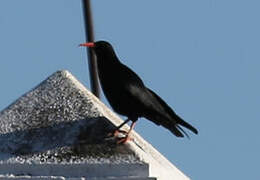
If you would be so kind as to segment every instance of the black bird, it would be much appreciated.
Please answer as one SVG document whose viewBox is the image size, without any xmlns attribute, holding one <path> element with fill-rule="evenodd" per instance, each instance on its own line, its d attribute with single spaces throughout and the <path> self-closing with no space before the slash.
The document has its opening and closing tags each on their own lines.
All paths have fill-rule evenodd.
<svg viewBox="0 0 260 180">
<path fill-rule="evenodd" d="M 99 41 L 95 42 L 91 42 L 82 44 L 79 46 L 86 46 L 94 50 L 95 55 L 96 53 L 97 60 L 98 70 L 100 82 L 104 93 L 107 99 L 115 112 L 128 117 L 126 121 L 119 126 L 117 128 L 115 132 L 121 132 L 119 129 L 125 124 L 131 120 L 132 122 L 130 130 L 126 133 L 126 137 L 118 143 L 125 142 L 129 139 L 129 134 L 134 127 L 135 124 L 139 117 L 144 117 L 149 120 L 170 130 L 175 136 L 180 137 L 184 137 L 184 133 L 188 137 L 187 133 L 183 130 L 181 126 L 182 126 L 190 130 L 197 135 L 198 132 L 195 128 L 186 122 L 181 118 L 155 93 L 151 90 L 145 86 L 143 82 L 138 75 L 129 68 L 120 62 L 113 49 L 112 45 L 105 41 Z"/>
</svg>

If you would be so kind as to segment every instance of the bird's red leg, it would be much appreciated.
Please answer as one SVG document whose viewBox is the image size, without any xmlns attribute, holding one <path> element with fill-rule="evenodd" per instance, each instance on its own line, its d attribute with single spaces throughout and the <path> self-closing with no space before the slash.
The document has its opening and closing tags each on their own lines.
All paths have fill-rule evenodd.
<svg viewBox="0 0 260 180">
<path fill-rule="evenodd" d="M 112 132 L 107 135 L 110 136 L 114 137 L 118 135 L 120 133 L 124 134 L 128 134 L 129 133 L 123 130 L 121 130 L 119 129 L 131 120 L 129 118 L 126 120 L 121 124 Z"/>
<path fill-rule="evenodd" d="M 118 142 L 117 140 L 117 144 L 125 144 L 127 141 L 132 140 L 134 140 L 130 137 L 129 136 L 131 132 L 134 128 L 136 123 L 136 120 L 134 123 L 133 121 L 130 127 L 130 129 L 125 137 L 121 138 Z"/>
</svg>

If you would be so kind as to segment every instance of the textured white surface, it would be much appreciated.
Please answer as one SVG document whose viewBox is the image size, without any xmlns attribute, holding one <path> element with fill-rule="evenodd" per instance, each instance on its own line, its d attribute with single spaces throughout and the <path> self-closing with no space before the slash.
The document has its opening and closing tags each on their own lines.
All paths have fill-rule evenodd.
<svg viewBox="0 0 260 180">
<path fill-rule="evenodd" d="M 64 178 L 68 179 L 69 177 L 78 178 L 82 177 L 93 178 L 110 177 L 119 178 L 134 177 L 141 180 L 147 179 L 147 177 L 155 177 L 160 180 L 181 179 L 189 179 L 149 144 L 140 137 L 137 133 L 133 132 L 134 141 L 124 145 L 116 145 L 115 139 L 106 138 L 106 134 L 123 121 L 111 111 L 70 74 L 68 71 L 58 71 L 44 81 L 34 89 L 27 93 L 0 113 L 0 174 L 4 175 L 12 174 L 12 177 L 24 175 L 24 178 L 33 177 L 37 178 L 44 177 Z"/>
<path fill-rule="evenodd" d="M 23 176 L 5 175 L 0 175 L 0 180 L 10 179 L 17 180 L 29 180 L 27 179 L 34 180 L 46 180 L 50 179 L 53 180 L 156 180 L 156 178 L 142 177 L 144 178 L 138 177 L 112 177 L 88 178 L 83 177 L 73 178 L 67 178 L 60 176 L 33 176 L 35 177 L 29 176 Z"/>
</svg>

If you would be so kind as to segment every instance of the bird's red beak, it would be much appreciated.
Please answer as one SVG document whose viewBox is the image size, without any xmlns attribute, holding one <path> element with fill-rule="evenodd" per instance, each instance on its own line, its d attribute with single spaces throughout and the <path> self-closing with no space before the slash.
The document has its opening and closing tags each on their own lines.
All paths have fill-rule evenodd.
<svg viewBox="0 0 260 180">
<path fill-rule="evenodd" d="M 95 43 L 93 42 L 87 42 L 89 43 L 85 43 L 78 45 L 80 46 L 93 47 L 95 46 Z"/>
</svg>

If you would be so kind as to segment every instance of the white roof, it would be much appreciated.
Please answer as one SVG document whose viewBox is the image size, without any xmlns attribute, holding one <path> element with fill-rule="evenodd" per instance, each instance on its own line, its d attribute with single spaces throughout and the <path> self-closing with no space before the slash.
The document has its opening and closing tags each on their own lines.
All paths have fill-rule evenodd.
<svg viewBox="0 0 260 180">
<path fill-rule="evenodd" d="M 116 115 L 89 91 L 73 76 L 69 72 L 64 70 L 55 73 L 32 90 L 24 95 L 0 113 L 0 179 L 7 178 L 42 179 L 46 178 L 52 179 L 59 178 L 93 178 L 99 180 L 109 179 L 108 178 L 125 180 L 129 179 L 134 180 L 144 180 L 149 179 L 168 180 L 172 179 L 185 180 L 190 179 L 179 170 L 139 135 L 135 132 L 132 133 L 133 141 L 123 145 L 117 145 L 114 138 L 106 138 L 106 134 L 123 121 Z"/>
</svg>

